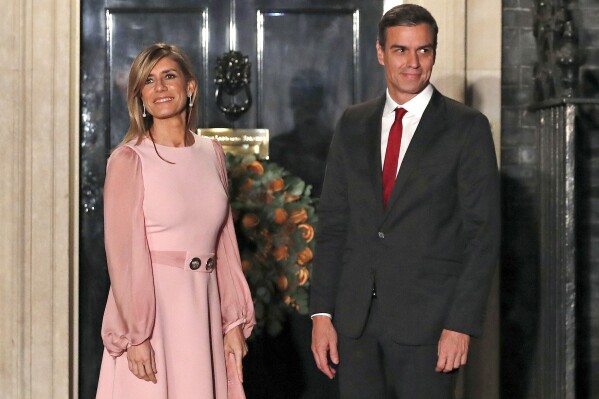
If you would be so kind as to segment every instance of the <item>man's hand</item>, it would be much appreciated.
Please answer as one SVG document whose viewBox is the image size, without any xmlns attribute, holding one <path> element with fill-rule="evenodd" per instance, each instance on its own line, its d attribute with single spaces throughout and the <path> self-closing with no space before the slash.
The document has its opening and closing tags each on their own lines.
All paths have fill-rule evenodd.
<svg viewBox="0 0 599 399">
<path fill-rule="evenodd" d="M 150 381 L 156 384 L 157 382 L 155 374 L 157 373 L 154 351 L 152 347 L 149 339 L 140 344 L 135 346 L 130 346 L 127 350 L 128 365 L 131 372 L 137 377 L 146 381 Z"/>
<path fill-rule="evenodd" d="M 311 347 L 316 364 L 319 370 L 320 370 L 331 379 L 333 379 L 337 371 L 329 364 L 329 354 L 331 360 L 335 365 L 339 364 L 339 358 L 337 348 L 337 335 L 330 318 L 326 316 L 315 316 L 313 319 L 312 342 Z"/>
<path fill-rule="evenodd" d="M 239 381 L 243 382 L 242 359 L 248 353 L 248 349 L 244 335 L 241 326 L 237 326 L 232 329 L 228 331 L 224 338 L 224 342 L 225 358 L 228 358 L 229 354 L 233 354 L 235 358 L 236 368 Z"/>
<path fill-rule="evenodd" d="M 469 335 L 445 329 L 442 332 L 438 345 L 438 361 L 434 371 L 448 373 L 457 369 L 466 364 L 470 337 Z"/>
</svg>

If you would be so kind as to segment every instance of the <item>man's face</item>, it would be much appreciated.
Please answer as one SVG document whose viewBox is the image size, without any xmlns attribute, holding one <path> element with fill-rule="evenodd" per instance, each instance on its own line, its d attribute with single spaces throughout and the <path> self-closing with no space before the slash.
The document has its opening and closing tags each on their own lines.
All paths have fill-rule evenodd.
<svg viewBox="0 0 599 399">
<path fill-rule="evenodd" d="M 396 26 L 387 28 L 386 35 L 386 43 L 383 49 L 377 41 L 377 55 L 379 63 L 384 66 L 387 84 L 391 96 L 398 104 L 403 104 L 413 98 L 427 86 L 430 78 L 435 60 L 435 51 L 433 45 L 433 33 L 428 24 L 421 24 L 414 26 Z"/>
</svg>

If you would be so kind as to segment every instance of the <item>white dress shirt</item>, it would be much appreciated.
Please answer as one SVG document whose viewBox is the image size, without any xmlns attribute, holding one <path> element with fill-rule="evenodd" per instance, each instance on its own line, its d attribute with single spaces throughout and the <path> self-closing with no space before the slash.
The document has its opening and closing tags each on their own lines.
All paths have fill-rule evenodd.
<svg viewBox="0 0 599 399">
<path fill-rule="evenodd" d="M 395 109 L 399 107 L 408 110 L 404 116 L 402 122 L 403 127 L 400 148 L 398 164 L 396 175 L 399 169 L 422 116 L 433 94 L 433 86 L 429 83 L 426 88 L 409 101 L 404 104 L 398 104 L 391 98 L 388 89 L 386 95 L 386 101 L 383 112 L 381 128 L 381 171 L 383 167 L 388 140 L 391 127 L 395 119 Z"/>
<path fill-rule="evenodd" d="M 409 101 L 404 104 L 397 104 L 391 97 L 388 90 L 386 92 L 386 102 L 383 111 L 381 130 L 381 171 L 383 167 L 388 140 L 391 127 L 395 119 L 395 109 L 399 107 L 406 109 L 407 111 L 402 120 L 402 136 L 400 146 L 397 174 L 407 150 L 417 128 L 421 118 L 433 95 L 433 86 L 429 83 L 426 88 Z M 321 316 L 325 316 L 332 319 L 331 315 L 327 313 L 315 313 L 310 317 Z"/>
</svg>

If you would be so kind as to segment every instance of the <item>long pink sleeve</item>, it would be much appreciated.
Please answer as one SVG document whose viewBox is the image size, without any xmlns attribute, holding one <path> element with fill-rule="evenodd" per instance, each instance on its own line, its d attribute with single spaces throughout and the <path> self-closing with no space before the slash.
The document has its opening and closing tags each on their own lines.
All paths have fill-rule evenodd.
<svg viewBox="0 0 599 399">
<path fill-rule="evenodd" d="M 155 303 L 154 284 L 150 254 L 146 238 L 143 208 L 144 189 L 141 162 L 137 153 L 126 145 L 115 150 L 108 161 L 104 191 L 105 246 L 111 285 L 102 326 L 102 337 L 104 345 L 112 356 L 119 356 L 131 345 L 137 345 L 149 338 L 153 329 L 155 317 Z"/>
<path fill-rule="evenodd" d="M 241 263 L 230 207 L 227 220 L 222 230 L 218 241 L 216 270 L 221 300 L 221 308 L 223 327 L 223 335 L 236 326 L 242 325 L 245 338 L 249 337 L 255 323 L 256 325 L 253 302 L 249 288 L 241 267 Z M 225 162 L 223 151 L 218 142 L 213 141 L 219 164 L 219 171 L 224 187 L 228 194 L 228 186 Z"/>
</svg>

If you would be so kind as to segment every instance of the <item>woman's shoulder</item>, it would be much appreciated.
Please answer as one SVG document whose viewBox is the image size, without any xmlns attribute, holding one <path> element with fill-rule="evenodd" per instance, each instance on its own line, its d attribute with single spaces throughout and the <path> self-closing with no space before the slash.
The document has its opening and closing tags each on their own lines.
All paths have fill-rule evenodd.
<svg viewBox="0 0 599 399">
<path fill-rule="evenodd" d="M 220 163 L 224 158 L 224 152 L 222 147 L 220 143 L 215 139 L 199 135 L 195 137 L 197 146 L 204 148 L 204 150 L 214 154 L 216 160 Z"/>
<path fill-rule="evenodd" d="M 215 165 L 217 169 L 222 182 L 226 188 L 227 183 L 226 166 L 226 161 L 224 151 L 220 143 L 215 139 L 202 136 L 198 136 L 195 140 L 202 140 L 200 145 L 204 145 Z"/>
<path fill-rule="evenodd" d="M 220 145 L 217 140 L 212 138 L 200 135 L 194 135 L 194 137 L 198 144 L 202 146 L 202 145 L 216 148 L 221 148 Z"/>
<path fill-rule="evenodd" d="M 112 151 L 108 160 L 108 164 L 116 164 L 114 163 L 123 164 L 135 164 L 139 162 L 140 157 L 138 152 L 135 148 L 135 141 L 131 141 L 131 142 L 120 144 Z"/>
</svg>

